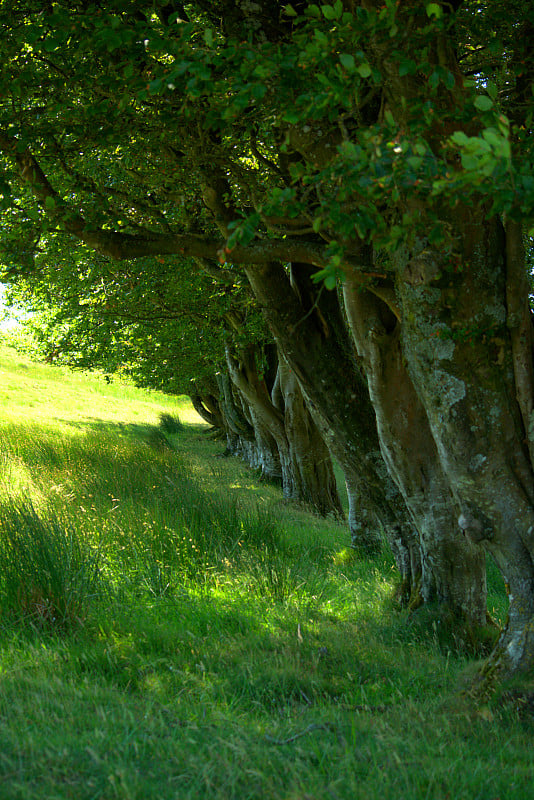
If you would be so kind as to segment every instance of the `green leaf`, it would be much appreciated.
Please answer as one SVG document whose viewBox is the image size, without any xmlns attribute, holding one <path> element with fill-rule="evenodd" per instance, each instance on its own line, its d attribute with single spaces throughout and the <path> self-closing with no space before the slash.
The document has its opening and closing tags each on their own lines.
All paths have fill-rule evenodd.
<svg viewBox="0 0 534 800">
<path fill-rule="evenodd" d="M 161 79 L 155 79 L 149 83 L 148 88 L 150 94 L 153 95 L 158 93 L 162 87 L 162 83 L 163 83 Z"/>
<path fill-rule="evenodd" d="M 461 146 L 467 145 L 469 141 L 469 137 L 462 131 L 457 131 L 451 135 L 450 140 L 455 144 Z"/>
<path fill-rule="evenodd" d="M 44 202 L 44 206 L 46 211 L 54 211 L 56 207 L 56 203 L 54 198 L 51 196 L 46 196 Z"/>
<path fill-rule="evenodd" d="M 357 71 L 362 78 L 367 78 L 371 76 L 372 72 L 370 65 L 367 63 L 362 63 L 357 67 Z"/>
<path fill-rule="evenodd" d="M 54 38 L 48 35 L 44 42 L 43 47 L 46 52 L 52 52 L 56 50 L 59 46 L 60 42 Z"/>
<path fill-rule="evenodd" d="M 462 154 L 461 159 L 462 165 L 465 170 L 470 171 L 477 171 L 479 163 L 479 159 L 472 155 L 468 154 Z"/>
<path fill-rule="evenodd" d="M 428 17 L 434 17 L 437 19 L 441 18 L 443 13 L 441 8 L 438 3 L 428 3 L 426 6 L 426 12 Z"/>
<path fill-rule="evenodd" d="M 301 119 L 301 115 L 294 111 L 286 111 L 284 115 L 283 114 L 283 119 L 287 122 L 291 124 L 297 124 Z"/>
<path fill-rule="evenodd" d="M 355 67 L 355 62 L 354 58 L 351 54 L 343 53 L 338 57 L 341 63 L 345 69 L 350 72 L 354 71 Z"/>
<path fill-rule="evenodd" d="M 262 84 L 257 84 L 252 87 L 251 92 L 252 96 L 257 100 L 262 100 L 265 95 L 267 91 L 267 87 Z"/>
<path fill-rule="evenodd" d="M 407 158 L 407 162 L 411 168 L 412 167 L 415 170 L 419 169 L 423 162 L 423 159 L 419 156 L 411 156 Z"/>
<path fill-rule="evenodd" d="M 510 123 L 506 116 L 500 114 L 498 119 L 498 125 L 499 129 L 504 136 L 508 137 L 510 130 Z"/>
<path fill-rule="evenodd" d="M 402 77 L 406 75 L 413 74 L 416 72 L 417 66 L 413 60 L 409 59 L 403 59 L 399 66 L 399 76 Z"/>
<path fill-rule="evenodd" d="M 486 89 L 489 95 L 494 102 L 497 98 L 498 90 L 497 86 L 493 81 L 489 80 L 488 80 L 486 85 Z"/>
<path fill-rule="evenodd" d="M 288 4 L 282 8 L 284 9 L 283 10 L 286 15 L 291 17 L 295 17 L 297 16 L 297 12 L 295 10 L 292 5 Z"/>
<path fill-rule="evenodd" d="M 333 5 L 322 5 L 321 8 L 323 15 L 326 19 L 331 20 L 340 19 L 342 15 L 343 11 L 343 5 L 341 0 L 337 0 Z"/>
<path fill-rule="evenodd" d="M 328 274 L 325 279 L 324 281 L 324 285 L 328 290 L 332 290 L 336 288 L 337 283 L 337 279 L 335 274 Z"/>
<path fill-rule="evenodd" d="M 475 98 L 474 104 L 477 109 L 483 112 L 490 110 L 493 106 L 493 102 L 489 96 L 485 95 L 480 95 Z"/>
<path fill-rule="evenodd" d="M 452 89 L 455 87 L 456 81 L 454 75 L 451 71 L 447 70 L 445 73 L 444 80 L 445 85 L 448 89 Z"/>
<path fill-rule="evenodd" d="M 497 129 L 491 127 L 483 130 L 482 133 L 483 138 L 495 149 L 499 149 L 502 145 L 503 139 L 504 137 L 499 133 Z M 506 141 L 506 139 L 503 140 Z"/>
<path fill-rule="evenodd" d="M 434 71 L 429 77 L 428 81 L 429 85 L 432 89 L 436 89 L 440 81 L 440 77 L 438 72 Z"/>
<path fill-rule="evenodd" d="M 505 158 L 508 161 L 511 157 L 511 146 L 507 135 L 499 132 L 496 128 L 491 127 L 483 130 L 482 135 L 485 142 L 489 144 L 494 153 L 499 157 Z"/>
<path fill-rule="evenodd" d="M 312 275 L 312 279 L 314 283 L 318 283 L 321 282 L 328 273 L 328 269 L 322 269 Z"/>
</svg>

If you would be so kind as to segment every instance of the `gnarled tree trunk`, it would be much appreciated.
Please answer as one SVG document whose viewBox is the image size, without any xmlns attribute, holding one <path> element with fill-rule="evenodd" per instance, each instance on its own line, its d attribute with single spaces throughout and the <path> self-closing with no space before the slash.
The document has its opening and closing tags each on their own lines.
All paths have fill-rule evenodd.
<svg viewBox="0 0 534 800">
<path fill-rule="evenodd" d="M 219 390 L 219 405 L 225 428 L 227 444 L 225 454 L 230 455 L 239 454 L 242 441 L 253 443 L 255 442 L 255 434 L 252 426 L 245 416 L 242 409 L 238 407 L 232 392 L 232 384 L 228 375 L 221 372 L 218 372 L 216 377 Z"/>
<path fill-rule="evenodd" d="M 284 402 L 284 421 L 289 445 L 294 477 L 299 497 L 323 516 L 331 514 L 342 518 L 343 513 L 337 487 L 330 453 L 308 409 L 296 377 L 283 358 L 280 358 L 278 371 L 280 389 Z"/>
<path fill-rule="evenodd" d="M 499 219 L 486 220 L 484 210 L 459 206 L 452 215 L 445 216 L 455 234 L 452 255 L 448 257 L 425 243 L 397 254 L 397 282 L 403 317 L 403 351 L 414 384 L 424 406 L 444 471 L 461 511 L 459 523 L 468 539 L 484 546 L 492 553 L 504 576 L 509 589 L 510 607 L 508 623 L 493 657 L 493 664 L 510 671 L 534 664 L 534 479 L 522 414 L 525 408 L 517 375 L 525 373 L 517 363 L 518 351 L 514 333 L 522 318 L 510 312 L 510 293 L 505 232 Z M 520 358 L 528 357 L 523 349 Z"/>
<path fill-rule="evenodd" d="M 309 503 L 322 515 L 342 512 L 329 453 L 303 403 L 301 394 L 295 390 L 291 392 L 288 387 L 281 393 L 284 399 L 284 406 L 282 410 L 274 405 L 266 385 L 257 372 L 253 345 L 240 352 L 238 358 L 228 346 L 226 356 L 231 378 L 248 403 L 257 427 L 276 442 L 282 478 L 282 486 L 284 497 L 289 500 Z M 319 466 L 315 469 L 311 466 L 315 463 Z M 279 387 L 283 386 L 283 381 L 279 381 Z"/>
<path fill-rule="evenodd" d="M 271 263 L 247 267 L 248 278 L 280 350 L 299 381 L 302 391 L 328 445 L 344 471 L 352 507 L 349 516 L 353 544 L 372 551 L 380 545 L 380 526 L 389 538 L 399 538 L 399 532 L 404 531 L 401 538 L 406 538 L 412 525 L 402 500 L 389 478 L 380 453 L 375 419 L 367 389 L 358 371 L 352 346 L 342 319 L 337 299 L 333 293 L 323 293 L 319 303 L 310 302 L 308 293 L 313 290 L 308 284 L 311 267 L 294 265 L 294 279 L 292 283 L 280 263 Z"/>
<path fill-rule="evenodd" d="M 213 380 L 213 385 L 209 385 L 207 381 L 197 382 L 193 383 L 190 397 L 193 407 L 198 414 L 203 419 L 222 435 L 224 434 L 224 420 L 220 408 L 218 397 L 218 388 L 215 380 Z"/>
<path fill-rule="evenodd" d="M 421 599 L 426 603 L 436 601 L 443 605 L 446 612 L 452 611 L 470 624 L 484 625 L 487 616 L 485 555 L 483 549 L 466 539 L 458 526 L 458 512 L 440 462 L 425 411 L 415 391 L 402 354 L 400 338 L 400 324 L 395 314 L 383 301 L 362 287 L 360 277 L 346 267 L 343 291 L 348 320 L 367 379 L 372 403 L 376 414 L 381 450 L 389 470 L 403 497 L 419 536 L 408 548 L 408 558 L 421 566 Z M 417 594 L 409 599 L 412 605 L 417 603 Z M 415 584 L 412 590 L 420 588 Z"/>
</svg>

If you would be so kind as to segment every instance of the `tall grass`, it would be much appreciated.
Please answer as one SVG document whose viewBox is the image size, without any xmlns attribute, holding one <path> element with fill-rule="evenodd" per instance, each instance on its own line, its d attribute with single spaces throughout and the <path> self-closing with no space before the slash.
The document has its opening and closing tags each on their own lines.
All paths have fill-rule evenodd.
<svg viewBox="0 0 534 800">
<path fill-rule="evenodd" d="M 92 601 L 103 593 L 104 586 L 100 571 L 100 554 L 97 548 L 82 538 L 70 521 L 64 521 L 50 511 L 42 515 L 36 512 L 30 501 L 19 501 L 0 504 L 0 611 L 2 619 L 38 627 L 66 629 L 84 621 Z"/>
<path fill-rule="evenodd" d="M 472 709 L 457 691 L 477 664 L 416 625 L 390 601 L 395 575 L 387 552 L 362 561 L 346 550 L 347 533 L 340 524 L 311 516 L 283 502 L 277 489 L 259 481 L 236 459 L 213 459 L 220 448 L 188 422 L 188 409 L 159 396 L 113 387 L 44 366 L 9 364 L 0 351 L 0 369 L 7 399 L 0 428 L 0 785 L 1 800 L 175 800 L 299 800 L 380 798 L 384 800 L 521 800 L 532 797 L 534 722 L 531 684 L 514 686 L 483 709 Z M 491 613 L 503 618 L 507 597 L 493 568 L 489 571 Z M 162 412 L 186 421 L 183 426 L 161 423 Z"/>
<path fill-rule="evenodd" d="M 282 601 L 306 594 L 309 581 L 316 578 L 316 569 L 302 550 L 286 541 L 272 512 L 249 503 L 242 505 L 237 498 L 202 484 L 193 477 L 177 449 L 154 446 L 150 428 L 118 440 L 105 431 L 58 437 L 47 429 L 17 425 L 0 432 L 0 445 L 3 455 L 4 500 L 0 506 L 0 521 L 3 531 L 0 562 L 3 609 L 35 624 L 54 624 L 62 628 L 87 616 L 91 598 L 102 604 L 104 582 L 108 597 L 171 597 L 192 591 L 205 591 L 238 581 L 250 596 L 263 596 Z M 180 435 L 182 428 L 165 422 L 170 435 Z"/>
</svg>

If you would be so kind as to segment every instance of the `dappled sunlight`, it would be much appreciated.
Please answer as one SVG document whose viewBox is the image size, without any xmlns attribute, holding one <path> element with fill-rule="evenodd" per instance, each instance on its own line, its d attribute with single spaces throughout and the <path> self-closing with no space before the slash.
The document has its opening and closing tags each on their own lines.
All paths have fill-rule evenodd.
<svg viewBox="0 0 534 800">
<path fill-rule="evenodd" d="M 452 727 L 442 707 L 453 692 L 466 662 L 453 651 L 444 652 L 434 633 L 414 624 L 392 602 L 396 574 L 390 552 L 362 560 L 349 546 L 346 526 L 284 501 L 278 488 L 262 482 L 236 458 L 218 458 L 223 445 L 202 435 L 202 426 L 188 425 L 182 402 L 165 407 L 154 393 L 123 404 L 119 417 L 117 401 L 95 391 L 83 414 L 77 398 L 82 382 L 71 388 L 62 382 L 63 408 L 47 419 L 7 416 L 0 428 L 3 478 L 0 484 L 0 508 L 14 531 L 21 513 L 26 525 L 24 576 L 11 569 L 12 586 L 21 578 L 32 590 L 11 592 L 11 606 L 1 594 L 0 717 L 4 722 L 4 767 L 13 774 L 23 768 L 25 785 L 39 782 L 52 797 L 66 770 L 77 793 L 88 787 L 94 796 L 112 784 L 117 798 L 140 797 L 173 796 L 185 786 L 190 797 L 204 796 L 219 784 L 234 797 L 246 797 L 251 779 L 257 782 L 256 796 L 284 797 L 289 780 L 297 787 L 312 775 L 316 797 L 325 781 L 343 781 L 349 796 L 357 797 L 362 779 L 371 793 L 386 780 L 398 757 L 419 763 L 430 774 L 441 757 L 434 730 L 440 725 L 448 748 L 464 754 L 466 733 L 481 722 L 461 718 Z M 497 774 L 491 747 L 501 734 L 521 748 L 520 730 L 508 721 L 478 758 L 494 780 Z M 176 432 L 164 434 L 158 422 L 162 409 L 181 420 Z M 27 375 L 25 409 L 41 385 L 39 377 Z M 42 564 L 56 563 L 53 585 L 42 580 Z M 235 770 L 236 759 L 261 766 L 249 772 Z M 77 549 L 56 550 L 58 540 Z M 407 739 L 404 732 L 417 726 L 418 734 Z M 60 626 L 55 608 L 64 609 Z M 5 568 L 0 585 L 6 587 Z"/>
</svg>

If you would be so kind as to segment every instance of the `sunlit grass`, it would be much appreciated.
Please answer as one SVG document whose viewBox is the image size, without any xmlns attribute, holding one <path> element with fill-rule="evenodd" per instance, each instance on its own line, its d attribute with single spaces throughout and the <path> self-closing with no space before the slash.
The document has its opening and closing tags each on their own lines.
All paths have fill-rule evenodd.
<svg viewBox="0 0 534 800">
<path fill-rule="evenodd" d="M 284 502 L 277 488 L 261 482 L 237 459 L 217 457 L 222 448 L 202 434 L 204 427 L 187 402 L 24 361 L 5 350 L 0 359 L 1 378 L 11 399 L 3 405 L 0 429 L 0 514 L 4 563 L 0 562 L 0 796 L 9 800 L 193 798 L 300 800 L 338 798 L 519 800 L 531 797 L 533 719 L 502 699 L 483 709 L 472 709 L 458 693 L 473 662 L 438 641 L 434 630 L 418 626 L 391 601 L 396 574 L 389 552 L 366 560 L 355 558 L 344 526 Z M 490 607 L 500 616 L 507 605 L 501 583 L 490 567 Z M 162 412 L 182 421 L 171 430 L 160 422 Z"/>
<path fill-rule="evenodd" d="M 117 380 L 107 383 L 104 375 L 74 372 L 65 367 L 32 363 L 26 355 L 14 354 L 10 348 L 2 347 L 0 342 L 0 406 L 3 420 L 44 424 L 56 430 L 73 430 L 96 429 L 104 423 L 116 423 L 120 426 L 137 423 L 146 424 L 157 424 L 160 413 L 175 413 L 186 423 L 204 425 L 186 398 L 175 398 L 141 390 L 130 384 Z"/>
</svg>

